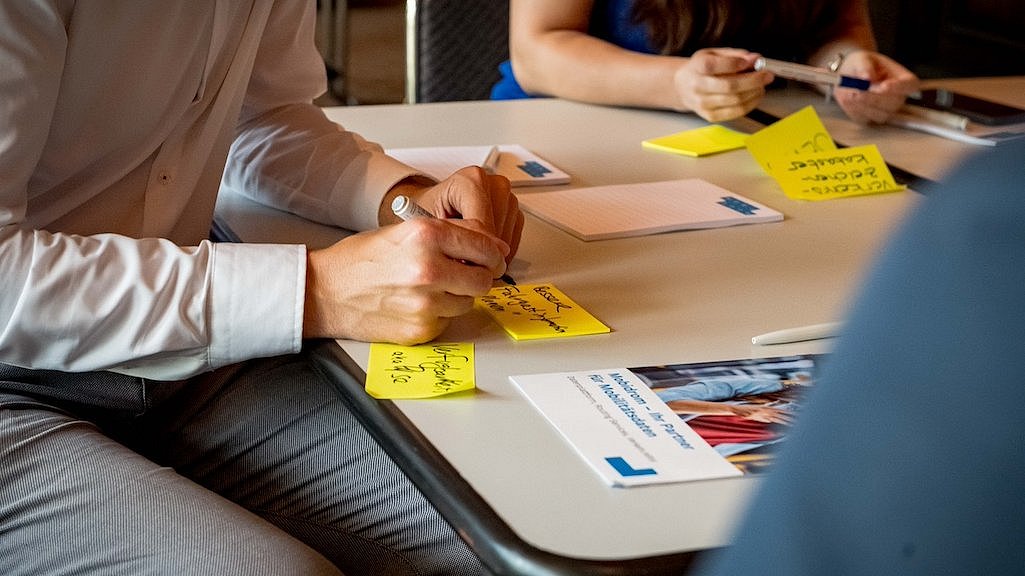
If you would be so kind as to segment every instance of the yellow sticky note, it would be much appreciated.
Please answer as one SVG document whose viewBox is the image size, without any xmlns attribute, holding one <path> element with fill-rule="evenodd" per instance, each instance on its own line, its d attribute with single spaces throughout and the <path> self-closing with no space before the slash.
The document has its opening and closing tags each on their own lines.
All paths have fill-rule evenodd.
<svg viewBox="0 0 1025 576">
<path fill-rule="evenodd" d="M 478 303 L 516 340 L 542 339 L 594 334 L 610 332 L 610 328 L 599 321 L 551 284 L 525 285 L 493 287 L 488 294 L 479 298 Z"/>
<path fill-rule="evenodd" d="M 905 186 L 897 184 L 875 144 L 793 156 L 778 166 L 774 176 L 788 197 L 804 200 L 819 200 L 903 190 Z"/>
<path fill-rule="evenodd" d="M 749 136 L 746 141 L 747 149 L 766 172 L 775 177 L 776 168 L 793 156 L 835 150 L 836 145 L 812 106 L 808 106 L 768 126 Z"/>
<path fill-rule="evenodd" d="M 365 389 L 371 396 L 381 399 L 401 399 L 428 398 L 475 388 L 474 352 L 473 343 L 432 343 L 415 346 L 404 346 L 374 342 L 370 347 L 370 354 L 366 377 Z"/>
<path fill-rule="evenodd" d="M 650 149 L 696 157 L 743 148 L 748 135 L 717 124 L 713 124 L 700 128 L 684 131 L 661 137 L 649 139 L 642 142 L 642 147 Z"/>
</svg>

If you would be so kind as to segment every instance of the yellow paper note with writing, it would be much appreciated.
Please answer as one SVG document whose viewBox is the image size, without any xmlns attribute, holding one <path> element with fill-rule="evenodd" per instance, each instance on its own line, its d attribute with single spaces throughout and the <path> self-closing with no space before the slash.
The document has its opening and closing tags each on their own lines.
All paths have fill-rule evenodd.
<svg viewBox="0 0 1025 576">
<path fill-rule="evenodd" d="M 474 349 L 472 343 L 432 343 L 414 346 L 405 346 L 373 342 L 370 347 L 370 354 L 366 377 L 365 389 L 371 396 L 381 399 L 405 399 L 428 398 L 475 388 Z"/>
<path fill-rule="evenodd" d="M 743 148 L 748 135 L 717 124 L 713 124 L 699 128 L 680 132 L 665 136 L 644 140 L 641 145 L 645 148 L 696 157 Z"/>
<path fill-rule="evenodd" d="M 812 106 L 808 106 L 768 126 L 749 136 L 746 141 L 747 149 L 766 172 L 775 177 L 777 168 L 784 164 L 786 160 L 794 156 L 836 150 L 836 145 Z"/>
<path fill-rule="evenodd" d="M 804 200 L 819 200 L 903 190 L 905 186 L 897 184 L 875 144 L 793 156 L 780 165 L 774 176 L 788 197 Z"/>
<path fill-rule="evenodd" d="M 479 298 L 478 303 L 516 340 L 524 340 L 585 335 L 611 332 L 610 328 L 599 321 L 551 284 L 501 286 L 492 288 L 488 294 Z"/>
</svg>

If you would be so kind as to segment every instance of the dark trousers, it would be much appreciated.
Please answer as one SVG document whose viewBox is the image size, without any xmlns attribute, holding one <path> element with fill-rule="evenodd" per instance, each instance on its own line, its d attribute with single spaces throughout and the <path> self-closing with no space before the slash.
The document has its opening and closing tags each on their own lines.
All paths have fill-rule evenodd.
<svg viewBox="0 0 1025 576">
<path fill-rule="evenodd" d="M 155 382 L 109 373 L 72 374 L 26 370 L 0 365 L 0 574 L 338 574 L 482 574 L 479 561 L 352 416 L 332 387 L 301 355 L 248 362 L 181 382 Z"/>
</svg>

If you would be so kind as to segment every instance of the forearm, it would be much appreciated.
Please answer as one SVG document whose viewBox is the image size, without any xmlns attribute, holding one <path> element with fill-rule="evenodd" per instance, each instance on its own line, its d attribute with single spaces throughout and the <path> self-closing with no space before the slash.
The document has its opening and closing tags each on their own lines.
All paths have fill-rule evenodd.
<svg viewBox="0 0 1025 576">
<path fill-rule="evenodd" d="M 315 3 L 300 0 L 276 3 L 259 49 L 239 119 L 237 132 L 225 169 L 223 182 L 226 187 L 264 203 L 316 221 L 353 230 L 371 229 L 378 227 L 378 208 L 386 192 L 401 180 L 417 172 L 385 155 L 380 146 L 335 124 L 312 101 L 326 89 L 323 61 L 314 44 Z"/>
<path fill-rule="evenodd" d="M 312 220 L 353 230 L 373 229 L 378 226 L 378 209 L 386 192 L 402 180 L 418 172 L 384 154 L 379 146 L 329 121 L 319 109 L 298 104 L 272 111 L 243 125 L 231 149 L 224 175 L 223 186 L 270 206 L 292 212 Z"/>
<path fill-rule="evenodd" d="M 675 57 L 644 54 L 623 49 L 605 41 L 577 31 L 559 30 L 544 33 L 512 44 L 512 64 L 518 80 L 523 88 L 528 92 L 593 103 L 656 108 L 679 109 L 678 97 L 674 85 L 674 74 L 686 59 Z"/>
</svg>

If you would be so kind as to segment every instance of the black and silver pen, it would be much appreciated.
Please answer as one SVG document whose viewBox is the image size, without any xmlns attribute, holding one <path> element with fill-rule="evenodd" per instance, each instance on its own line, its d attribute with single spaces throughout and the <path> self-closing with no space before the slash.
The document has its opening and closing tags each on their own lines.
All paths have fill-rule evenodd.
<svg viewBox="0 0 1025 576">
<path fill-rule="evenodd" d="M 399 195 L 394 198 L 391 205 L 392 210 L 395 215 L 403 220 L 410 220 L 416 218 L 434 218 L 435 216 L 408 197 L 403 195 Z M 517 283 L 507 274 L 503 274 L 499 279 L 510 285 L 514 285 Z"/>
</svg>

